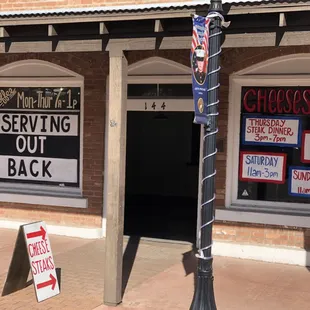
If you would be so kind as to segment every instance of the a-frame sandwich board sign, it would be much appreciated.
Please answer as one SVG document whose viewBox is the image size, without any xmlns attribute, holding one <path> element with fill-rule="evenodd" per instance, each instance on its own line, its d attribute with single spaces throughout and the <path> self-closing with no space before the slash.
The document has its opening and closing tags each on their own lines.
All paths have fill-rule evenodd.
<svg viewBox="0 0 310 310">
<path fill-rule="evenodd" d="M 37 301 L 40 302 L 57 295 L 60 293 L 58 280 L 50 242 L 47 231 L 45 222 L 41 221 L 20 226 L 18 233 L 12 258 L 3 290 L 2 295 L 3 297 L 26 287 L 29 270 L 31 270 Z"/>
</svg>

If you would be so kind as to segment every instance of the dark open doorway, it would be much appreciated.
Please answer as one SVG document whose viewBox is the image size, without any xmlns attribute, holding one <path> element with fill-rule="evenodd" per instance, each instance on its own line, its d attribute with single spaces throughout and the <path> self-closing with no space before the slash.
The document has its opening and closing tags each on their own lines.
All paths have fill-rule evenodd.
<svg viewBox="0 0 310 310">
<path fill-rule="evenodd" d="M 145 237 L 187 241 L 194 242 L 196 234 L 199 163 L 200 126 L 193 124 L 193 112 L 165 112 L 164 114 L 156 112 L 143 112 L 129 111 L 127 115 L 127 144 L 126 177 L 125 218 L 125 235 L 135 235 Z"/>
</svg>

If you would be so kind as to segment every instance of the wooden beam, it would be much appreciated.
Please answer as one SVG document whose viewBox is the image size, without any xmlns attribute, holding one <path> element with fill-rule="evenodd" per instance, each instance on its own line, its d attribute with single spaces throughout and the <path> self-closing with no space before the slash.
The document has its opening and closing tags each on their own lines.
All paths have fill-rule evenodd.
<svg viewBox="0 0 310 310">
<path fill-rule="evenodd" d="M 155 20 L 155 23 L 154 32 L 163 32 L 164 29 L 163 28 L 161 20 Z"/>
<path fill-rule="evenodd" d="M 279 40 L 277 40 L 276 32 L 258 33 L 230 34 L 226 34 L 222 48 L 254 47 L 295 46 L 306 45 L 310 45 L 310 31 L 285 31 Z M 39 52 L 82 52 L 103 51 L 103 39 L 81 40 L 61 40 L 60 38 L 55 49 L 52 49 L 52 42 L 48 41 L 41 41 L 26 42 L 11 41 L 9 50 L 5 50 L 5 42 L 0 42 L 0 53 L 16 53 Z M 154 50 L 156 45 L 156 38 L 137 38 L 135 39 L 110 39 L 105 50 L 110 51 L 113 45 L 125 51 L 136 50 Z M 164 37 L 158 49 L 190 49 L 191 41 L 191 36 L 178 37 Z"/>
<path fill-rule="evenodd" d="M 287 26 L 286 18 L 286 14 L 284 13 L 280 13 L 279 16 L 279 27 L 283 27 Z"/>
<path fill-rule="evenodd" d="M 100 22 L 99 25 L 99 34 L 102 35 L 108 34 L 109 32 L 107 28 L 105 23 L 104 22 Z"/>
<path fill-rule="evenodd" d="M 110 13 L 91 15 L 86 14 L 82 15 L 57 16 L 49 17 L 51 16 L 43 17 L 27 17 L 21 18 L 15 17 L 3 19 L 0 19 L 0 26 L 32 25 L 49 24 L 60 24 L 73 23 L 96 22 L 120 21 L 129 20 L 127 21 L 152 19 L 181 18 L 189 17 L 191 14 L 195 14 L 196 10 L 194 9 L 190 9 L 184 10 L 176 10 L 172 12 L 167 12 L 163 11 L 161 12 L 147 11 L 142 13 L 124 13 L 120 14 L 114 13 Z"/>
<path fill-rule="evenodd" d="M 109 82 L 109 95 L 106 124 L 107 150 L 105 169 L 105 185 L 106 227 L 104 270 L 104 304 L 111 306 L 115 306 L 122 302 L 122 276 L 123 254 L 123 237 L 124 215 L 125 191 L 125 171 L 126 149 L 127 90 L 127 61 L 122 51 L 116 47 L 110 51 L 109 65 L 110 63 Z"/>
<path fill-rule="evenodd" d="M 0 27 L 0 38 L 10 37 L 9 36 L 9 35 L 6 29 L 4 28 L 6 27 Z"/>
<path fill-rule="evenodd" d="M 48 24 L 48 36 L 57 36 L 58 34 L 54 26 L 50 24 L 49 26 Z"/>
<path fill-rule="evenodd" d="M 116 47 L 125 51 L 136 50 L 154 50 L 155 48 L 155 38 L 137 38 L 133 39 L 112 39 L 110 40 L 106 50 L 109 51 L 116 48 Z"/>
</svg>

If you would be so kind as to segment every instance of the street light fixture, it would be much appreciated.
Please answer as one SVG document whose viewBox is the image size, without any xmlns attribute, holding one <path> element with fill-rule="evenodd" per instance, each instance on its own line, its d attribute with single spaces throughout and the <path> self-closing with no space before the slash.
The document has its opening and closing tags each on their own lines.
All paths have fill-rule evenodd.
<svg viewBox="0 0 310 310">
<path fill-rule="evenodd" d="M 217 122 L 218 124 L 219 82 L 219 72 L 220 70 L 219 61 L 221 49 L 221 24 L 223 19 L 222 14 L 222 0 L 211 0 L 209 10 L 208 17 L 212 18 L 210 25 L 209 45 L 208 80 L 207 114 L 208 124 L 204 126 L 203 162 L 202 179 L 202 198 L 200 212 L 200 229 L 197 237 L 199 252 L 198 254 L 197 278 L 195 290 L 190 310 L 217 310 L 216 305 L 213 284 L 213 270 L 212 266 L 213 260 L 211 251 L 212 245 L 212 230 L 214 219 L 215 181 L 216 170 L 215 165 L 217 149 L 216 148 L 216 135 L 218 131 Z"/>
</svg>

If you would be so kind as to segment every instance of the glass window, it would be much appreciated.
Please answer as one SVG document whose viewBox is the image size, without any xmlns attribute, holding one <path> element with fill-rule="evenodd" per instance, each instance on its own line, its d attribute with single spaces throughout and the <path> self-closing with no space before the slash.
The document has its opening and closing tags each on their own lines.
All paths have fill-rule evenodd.
<svg viewBox="0 0 310 310">
<path fill-rule="evenodd" d="M 29 190 L 33 191 L 37 190 L 40 194 L 54 192 L 80 193 L 81 189 L 80 175 L 81 167 L 81 124 L 82 120 L 81 109 L 81 87 L 61 87 L 50 85 L 46 87 L 15 87 L 9 86 L 0 87 L 0 141 L 1 145 L 0 158 L 0 189 L 9 190 L 22 187 L 24 191 Z"/>
<path fill-rule="evenodd" d="M 239 177 L 237 198 L 245 200 L 281 202 L 309 203 L 310 193 L 310 100 L 310 87 L 293 87 L 242 87 L 241 104 L 239 162 Z"/>
<path fill-rule="evenodd" d="M 128 99 L 145 98 L 184 98 L 192 98 L 192 84 L 128 84 Z"/>
<path fill-rule="evenodd" d="M 175 97 L 175 98 L 179 97 L 186 98 L 192 98 L 192 85 L 190 84 L 160 84 L 159 87 L 159 96 L 167 98 L 168 97 Z"/>
<path fill-rule="evenodd" d="M 128 87 L 128 98 L 138 98 L 140 97 L 145 98 L 152 97 L 156 97 L 158 92 L 157 88 L 157 84 L 129 84 Z"/>
</svg>

